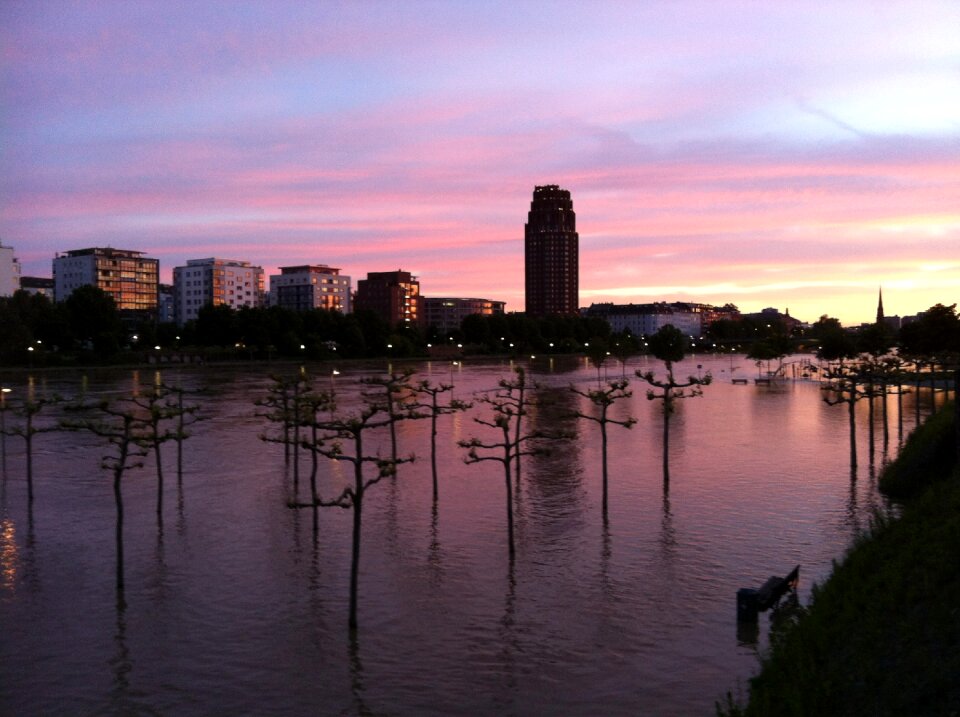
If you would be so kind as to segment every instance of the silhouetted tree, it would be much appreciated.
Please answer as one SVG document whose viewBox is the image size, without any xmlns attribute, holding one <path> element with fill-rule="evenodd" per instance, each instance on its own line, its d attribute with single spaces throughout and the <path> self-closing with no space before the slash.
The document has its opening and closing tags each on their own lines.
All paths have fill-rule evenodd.
<svg viewBox="0 0 960 717">
<path fill-rule="evenodd" d="M 116 352 L 125 338 L 123 326 L 114 299 L 106 292 L 90 284 L 75 289 L 63 302 L 63 309 L 74 337 L 82 344 L 88 344 L 99 356 L 106 356 Z"/>
<path fill-rule="evenodd" d="M 299 397 L 300 407 L 298 411 L 298 418 L 305 430 L 309 431 L 309 436 L 302 439 L 302 446 L 311 452 L 311 469 L 309 479 L 311 494 L 311 500 L 314 506 L 313 515 L 313 524 L 315 532 L 318 527 L 318 517 L 317 513 L 320 498 L 317 485 L 318 465 L 318 458 L 325 439 L 321 437 L 322 413 L 332 412 L 335 408 L 335 401 L 333 391 L 318 391 L 313 389 L 310 381 L 306 381 L 305 390 Z"/>
<path fill-rule="evenodd" d="M 161 383 L 160 389 L 168 394 L 167 406 L 172 410 L 172 415 L 175 421 L 175 426 L 173 430 L 174 437 L 177 447 L 177 468 L 178 486 L 182 486 L 183 466 L 183 443 L 192 434 L 186 429 L 205 418 L 199 413 L 200 406 L 196 404 L 184 404 L 184 394 L 198 394 L 203 393 L 203 389 L 190 391 L 179 386 L 173 386 Z"/>
<path fill-rule="evenodd" d="M 289 507 L 300 508 L 319 506 L 353 509 L 352 551 L 350 584 L 349 629 L 354 632 L 358 625 L 357 616 L 358 576 L 361 542 L 363 499 L 367 490 L 386 477 L 395 475 L 397 464 L 413 461 L 413 457 L 384 459 L 378 455 L 369 455 L 365 453 L 363 440 L 365 432 L 390 425 L 393 419 L 387 408 L 379 403 L 367 403 L 357 416 L 337 417 L 316 421 L 317 428 L 324 433 L 314 443 L 319 453 L 332 460 L 345 460 L 354 466 L 353 484 L 346 486 L 338 496 L 330 500 L 317 498 L 308 502 L 290 502 Z M 371 477 L 364 476 L 364 467 L 369 464 L 375 465 L 376 473 Z M 344 440 L 353 445 L 353 454 L 345 453 L 343 445 Z"/>
<path fill-rule="evenodd" d="M 479 402 L 489 405 L 492 413 L 491 419 L 473 417 L 476 423 L 493 429 L 500 434 L 499 440 L 484 441 L 478 438 L 458 441 L 458 445 L 469 450 L 464 462 L 471 464 L 486 461 L 494 461 L 503 464 L 505 480 L 508 536 L 508 549 L 511 561 L 515 555 L 512 476 L 514 465 L 517 474 L 522 456 L 546 453 L 544 448 L 529 443 L 535 439 L 560 437 L 535 431 L 527 434 L 522 434 L 520 428 L 523 416 L 527 414 L 527 403 L 525 395 L 527 386 L 525 371 L 522 367 L 515 367 L 515 380 L 500 379 L 498 391 L 479 398 Z M 478 451 L 494 451 L 489 455 Z"/>
<path fill-rule="evenodd" d="M 63 421 L 62 426 L 69 430 L 87 431 L 106 440 L 113 452 L 103 456 L 101 460 L 101 467 L 111 472 L 116 511 L 116 552 L 117 556 L 116 585 L 118 606 L 125 606 L 124 591 L 125 587 L 124 574 L 123 539 L 124 507 L 122 493 L 122 480 L 127 470 L 144 466 L 142 460 L 147 454 L 148 439 L 145 430 L 145 422 L 140 408 L 127 399 L 112 402 L 105 401 L 92 405 L 85 404 L 67 407 L 72 411 L 85 415 Z"/>
<path fill-rule="evenodd" d="M 663 362 L 666 370 L 666 378 L 662 381 L 657 379 L 652 371 L 636 370 L 636 375 L 652 386 L 660 389 L 659 394 L 652 389 L 647 392 L 648 400 L 662 400 L 663 422 L 663 472 L 665 487 L 669 481 L 669 424 L 676 400 L 702 395 L 702 387 L 712 383 L 712 376 L 708 373 L 701 377 L 689 376 L 686 382 L 678 382 L 674 375 L 673 364 L 682 360 L 687 352 L 687 338 L 675 327 L 668 324 L 660 329 L 647 340 L 651 354 Z"/>
<path fill-rule="evenodd" d="M 594 338 L 586 343 L 584 348 L 587 356 L 594 365 L 597 372 L 597 381 L 599 387 L 602 383 L 601 370 L 603 364 L 610 354 L 606 341 L 598 338 Z"/>
<path fill-rule="evenodd" d="M 157 481 L 157 494 L 156 511 L 158 524 L 162 525 L 163 511 L 164 476 L 162 457 L 162 444 L 172 440 L 177 442 L 177 464 L 178 486 L 182 483 L 182 444 L 187 436 L 185 429 L 186 422 L 198 420 L 195 416 L 197 406 L 183 406 L 183 389 L 174 389 L 161 384 L 149 387 L 144 394 L 135 396 L 130 399 L 131 403 L 141 409 L 143 425 L 143 443 L 153 451 Z"/>
<path fill-rule="evenodd" d="M 296 457 L 296 448 L 295 444 L 299 442 L 298 409 L 298 399 L 302 391 L 304 378 L 303 373 L 299 372 L 295 375 L 290 377 L 271 375 L 272 384 L 268 388 L 266 397 L 255 401 L 255 405 L 265 410 L 257 414 L 279 425 L 280 436 L 265 434 L 261 435 L 261 440 L 283 444 L 285 463 L 290 464 L 292 446 Z M 299 476 L 295 466 L 295 477 Z"/>
<path fill-rule="evenodd" d="M 453 386 L 448 384 L 431 385 L 428 380 L 423 380 L 414 385 L 414 391 L 418 394 L 427 396 L 429 400 L 425 402 L 419 402 L 412 405 L 411 409 L 417 411 L 428 411 L 425 415 L 431 418 L 431 461 L 433 492 L 433 501 L 438 501 L 438 479 L 436 442 L 438 418 L 443 415 L 451 414 L 469 409 L 472 404 L 452 398 L 446 405 L 439 403 L 439 395 L 453 390 Z"/>
<path fill-rule="evenodd" d="M 414 373 L 413 369 L 404 369 L 403 371 L 391 373 L 384 377 L 370 377 L 361 379 L 360 383 L 365 385 L 380 388 L 365 393 L 364 396 L 374 402 L 380 402 L 390 417 L 389 428 L 391 443 L 391 459 L 396 462 L 398 453 L 396 429 L 396 423 L 401 420 L 420 417 L 412 409 L 411 398 L 414 388 L 409 382 Z"/>
<path fill-rule="evenodd" d="M 587 414 L 580 412 L 575 413 L 576 417 L 596 422 L 599 426 L 601 434 L 602 460 L 602 511 L 606 516 L 608 504 L 608 470 L 607 451 L 608 445 L 607 424 L 619 425 L 629 429 L 637 422 L 635 418 L 629 417 L 623 421 L 608 417 L 609 408 L 619 399 L 632 397 L 632 393 L 628 388 L 629 384 L 627 380 L 609 382 L 606 388 L 594 390 L 582 391 L 573 386 L 569 387 L 571 391 L 589 400 L 597 409 L 598 415 Z"/>
<path fill-rule="evenodd" d="M 793 341 L 784 333 L 777 332 L 770 335 L 763 339 L 752 344 L 747 354 L 748 358 L 756 360 L 758 367 L 763 360 L 767 363 L 767 376 L 781 375 L 783 371 L 783 360 L 793 349 Z M 771 371 L 769 365 L 771 360 L 778 360 L 778 365 L 776 371 Z"/>
<path fill-rule="evenodd" d="M 823 398 L 828 405 L 846 404 L 848 408 L 848 417 L 850 437 L 851 469 L 856 468 L 857 464 L 855 413 L 855 403 L 866 395 L 859 387 L 861 376 L 857 365 L 846 362 L 858 355 L 853 338 L 841 330 L 833 330 L 820 337 L 820 348 L 817 353 L 818 358 L 832 363 L 822 374 L 826 382 L 822 388 L 830 394 Z"/>
<path fill-rule="evenodd" d="M 639 343 L 636 338 L 628 332 L 614 338 L 611 353 L 621 362 L 622 376 L 626 380 L 626 363 L 629 358 L 639 353 Z"/>
<path fill-rule="evenodd" d="M 23 438 L 25 443 L 26 471 L 28 494 L 28 503 L 32 503 L 34 498 L 33 479 L 33 438 L 36 434 L 61 430 L 60 426 L 56 424 L 38 426 L 35 419 L 46 406 L 60 402 L 59 398 L 53 397 L 49 398 L 30 396 L 20 402 L 9 405 L 5 395 L 0 400 L 0 410 L 5 414 L 7 410 L 12 410 L 13 414 L 22 419 L 22 423 L 11 426 L 7 425 L 4 414 L 0 428 L 5 443 L 6 436 L 17 436 Z M 4 443 L 3 452 L 4 470 L 6 470 L 6 448 Z"/>
</svg>

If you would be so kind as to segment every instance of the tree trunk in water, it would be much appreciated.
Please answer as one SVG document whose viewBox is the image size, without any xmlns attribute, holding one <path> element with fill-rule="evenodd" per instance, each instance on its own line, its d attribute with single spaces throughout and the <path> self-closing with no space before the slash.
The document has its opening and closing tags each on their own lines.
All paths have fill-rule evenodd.
<svg viewBox="0 0 960 717">
<path fill-rule="evenodd" d="M 920 390 L 921 386 L 920 365 L 917 364 L 915 372 L 915 388 L 916 392 L 915 409 L 915 428 L 920 425 Z"/>
<path fill-rule="evenodd" d="M 608 507 L 608 472 L 607 449 L 607 438 L 606 425 L 605 421 L 601 421 L 600 425 L 601 431 L 602 453 L 602 511 L 604 516 L 606 516 Z"/>
<path fill-rule="evenodd" d="M 856 387 L 851 383 L 850 394 L 847 400 L 848 404 L 850 442 L 851 469 L 857 468 L 856 428 L 855 423 L 855 395 Z"/>
<path fill-rule="evenodd" d="M 888 411 L 888 396 L 886 379 L 881 385 L 881 389 L 883 430 L 883 437 L 884 451 L 886 452 L 889 446 L 889 434 Z"/>
<path fill-rule="evenodd" d="M 669 483 L 669 419 L 671 406 L 670 399 L 665 397 L 664 402 L 663 444 L 663 478 L 665 488 Z"/>
<path fill-rule="evenodd" d="M 300 408 L 299 383 L 296 383 L 294 388 L 293 403 L 294 430 L 292 455 L 293 463 L 294 499 L 296 502 L 299 498 L 299 455 L 300 433 Z"/>
<path fill-rule="evenodd" d="M 897 379 L 897 404 L 898 426 L 898 442 L 902 442 L 903 432 L 903 386 L 899 371 L 898 370 Z"/>
<path fill-rule="evenodd" d="M 358 590 L 358 576 L 361 540 L 362 502 L 362 491 L 361 494 L 354 496 L 353 517 L 352 555 L 351 566 L 349 612 L 349 627 L 352 632 L 358 628 L 357 612 Z"/>
<path fill-rule="evenodd" d="M 164 478 L 162 468 L 162 462 L 160 445 L 160 441 L 154 441 L 154 448 L 158 486 L 156 510 L 158 525 L 162 524 L 163 504 L 163 500 Z M 157 427 L 153 428 L 156 432 Z"/>
<path fill-rule="evenodd" d="M 435 503 L 438 499 L 438 478 L 436 454 L 437 420 L 437 413 L 436 396 L 434 396 L 434 404 L 432 418 L 431 443 L 431 461 L 433 488 L 433 499 Z"/>
<path fill-rule="evenodd" d="M 511 561 L 515 555 L 514 532 L 513 509 L 513 501 L 512 488 L 509 459 L 504 462 L 505 470 L 505 479 L 507 512 L 508 542 L 508 550 Z"/>
<path fill-rule="evenodd" d="M 25 437 L 26 447 L 26 467 L 27 477 L 28 499 L 28 503 L 32 503 L 34 498 L 32 468 L 32 427 L 28 425 Z"/>
<path fill-rule="evenodd" d="M 123 530 L 124 512 L 121 489 L 122 465 L 114 470 L 114 481 L 113 486 L 116 510 L 116 532 L 115 536 L 116 546 L 116 586 L 118 607 L 125 607 L 124 591 L 125 587 L 124 573 Z"/>
</svg>

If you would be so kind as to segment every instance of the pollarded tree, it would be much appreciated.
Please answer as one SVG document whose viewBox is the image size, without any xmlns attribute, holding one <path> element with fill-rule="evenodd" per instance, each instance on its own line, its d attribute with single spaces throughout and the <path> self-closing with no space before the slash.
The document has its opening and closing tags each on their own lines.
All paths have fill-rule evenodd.
<svg viewBox="0 0 960 717">
<path fill-rule="evenodd" d="M 606 342 L 602 339 L 594 337 L 589 340 L 585 346 L 585 353 L 596 368 L 597 374 L 597 383 L 599 387 L 602 383 L 601 370 L 604 363 L 611 353 Z"/>
<path fill-rule="evenodd" d="M 289 377 L 271 375 L 272 382 L 266 398 L 255 400 L 256 405 L 265 409 L 260 415 L 281 426 L 279 435 L 263 434 L 259 437 L 266 442 L 282 443 L 284 447 L 284 458 L 286 465 L 293 461 L 293 491 L 295 501 L 299 493 L 299 451 L 302 444 L 301 437 L 301 430 L 304 426 L 301 414 L 304 408 L 303 396 L 310 392 L 310 380 L 302 369 L 296 375 Z"/>
<path fill-rule="evenodd" d="M 402 420 L 421 417 L 412 412 L 409 399 L 414 389 L 409 380 L 415 372 L 411 369 L 406 369 L 398 373 L 391 373 L 384 377 L 373 377 L 361 379 L 360 383 L 378 388 L 381 390 L 372 390 L 364 394 L 365 399 L 381 404 L 390 418 L 389 425 L 391 444 L 391 459 L 396 463 L 398 454 L 396 427 L 396 423 Z"/>
<path fill-rule="evenodd" d="M 859 366 L 847 362 L 858 355 L 854 340 L 842 330 L 838 329 L 822 334 L 817 355 L 819 359 L 831 362 L 822 375 L 826 382 L 822 388 L 829 393 L 823 399 L 829 405 L 847 404 L 848 410 L 848 417 L 850 438 L 851 468 L 856 468 L 857 464 L 855 413 L 855 403 L 867 395 L 860 387 L 862 378 Z"/>
<path fill-rule="evenodd" d="M 333 391 L 314 391 L 307 381 L 307 390 L 299 395 L 300 408 L 297 413 L 302 426 L 309 434 L 302 438 L 302 447 L 310 451 L 311 459 L 311 468 L 309 480 L 311 495 L 311 500 L 314 506 L 313 517 L 314 531 L 318 529 L 318 519 L 317 510 L 320 498 L 317 485 L 318 467 L 318 457 L 324 444 L 324 439 L 321 435 L 322 423 L 321 415 L 335 410 L 335 400 Z"/>
<path fill-rule="evenodd" d="M 0 409 L 4 414 L 9 410 L 16 416 L 22 419 L 22 423 L 9 426 L 4 415 L 0 428 L 4 441 L 7 436 L 17 436 L 23 438 L 25 442 L 26 468 L 28 503 L 32 503 L 34 498 L 33 481 L 33 438 L 36 434 L 61 430 L 60 425 L 37 425 L 36 418 L 47 405 L 58 403 L 61 399 L 54 397 L 49 398 L 29 396 L 21 402 L 8 404 L 5 395 L 0 400 Z M 4 471 L 6 457 L 4 444 Z"/>
<path fill-rule="evenodd" d="M 576 417 L 596 422 L 599 426 L 601 434 L 602 460 L 602 512 L 606 516 L 608 504 L 608 471 L 607 450 L 608 446 L 607 425 L 611 424 L 620 426 L 630 429 L 637 421 L 634 417 L 629 417 L 624 420 L 619 420 L 609 417 L 608 412 L 617 400 L 631 397 L 632 393 L 628 388 L 629 382 L 625 379 L 608 383 L 607 387 L 595 390 L 582 391 L 573 386 L 569 389 L 574 393 L 588 399 L 597 409 L 598 415 L 587 414 L 580 412 L 575 413 Z"/>
<path fill-rule="evenodd" d="M 189 426 L 206 419 L 199 413 L 200 406 L 196 404 L 184 404 L 184 397 L 187 393 L 197 394 L 204 393 L 203 389 L 189 391 L 179 386 L 172 386 L 162 383 L 159 388 L 167 393 L 169 397 L 167 404 L 171 409 L 175 420 L 174 437 L 177 447 L 177 469 L 178 487 L 182 488 L 183 466 L 183 442 L 190 437 Z"/>
<path fill-rule="evenodd" d="M 440 404 L 439 395 L 453 390 L 453 386 L 448 384 L 431 385 L 428 380 L 423 380 L 414 385 L 414 391 L 418 394 L 427 396 L 429 401 L 412 404 L 411 409 L 417 411 L 427 411 L 424 415 L 431 418 L 431 464 L 434 502 L 438 501 L 438 485 L 437 452 L 436 443 L 438 418 L 443 415 L 451 414 L 469 409 L 472 404 L 452 398 L 447 404 Z"/>
<path fill-rule="evenodd" d="M 162 461 L 162 444 L 168 441 L 177 439 L 175 430 L 167 425 L 170 421 L 176 417 L 176 407 L 167 403 L 167 393 L 159 386 L 153 386 L 143 395 L 131 397 L 131 403 L 141 409 L 144 429 L 143 433 L 144 445 L 149 447 L 154 453 L 157 482 L 157 491 L 156 512 L 158 525 L 162 525 L 163 509 L 164 475 Z"/>
<path fill-rule="evenodd" d="M 636 375 L 661 391 L 647 390 L 647 400 L 662 400 L 663 422 L 663 473 L 665 487 L 669 482 L 669 431 L 670 417 L 675 409 L 674 405 L 677 400 L 702 395 L 702 387 L 708 385 L 713 381 L 710 372 L 701 377 L 689 376 L 685 382 L 678 381 L 674 375 L 673 364 L 682 360 L 686 354 L 688 344 L 686 338 L 679 329 L 669 324 L 664 326 L 648 339 L 650 352 L 665 364 L 666 376 L 665 380 L 658 380 L 652 371 L 636 370 Z"/>
<path fill-rule="evenodd" d="M 783 372 L 783 360 L 793 349 L 793 342 L 785 333 L 777 332 L 754 343 L 747 352 L 747 357 L 756 361 L 758 368 L 763 361 L 767 362 L 767 376 L 780 376 Z M 778 364 L 775 371 L 770 371 L 770 364 L 771 360 L 777 360 Z"/>
<path fill-rule="evenodd" d="M 502 379 L 499 383 L 499 390 L 477 399 L 491 408 L 492 418 L 474 417 L 474 422 L 492 429 L 499 434 L 499 440 L 484 441 L 478 438 L 458 441 L 458 445 L 469 450 L 464 462 L 471 464 L 487 461 L 502 463 L 505 481 L 509 555 L 512 561 L 515 555 L 513 507 L 514 500 L 512 479 L 515 470 L 518 476 L 520 461 L 523 456 L 544 454 L 547 450 L 532 443 L 536 439 L 561 437 L 538 432 L 524 434 L 520 432 L 521 421 L 527 410 L 526 390 L 527 386 L 525 372 L 522 367 L 515 367 L 516 378 L 512 380 Z"/>
<path fill-rule="evenodd" d="M 358 577 L 361 543 L 363 502 L 366 491 L 386 477 L 395 475 L 398 464 L 414 460 L 412 456 L 394 459 L 364 453 L 364 434 L 369 431 L 391 425 L 393 417 L 383 405 L 378 403 L 367 403 L 358 415 L 346 417 L 334 416 L 326 420 L 317 419 L 316 426 L 324 434 L 313 441 L 317 451 L 322 455 L 332 460 L 350 462 L 354 468 L 353 484 L 345 487 L 337 497 L 327 500 L 317 497 L 308 502 L 292 502 L 288 504 L 291 508 L 336 507 L 353 510 L 352 552 L 350 581 L 349 626 L 351 632 L 357 630 Z M 372 464 L 376 470 L 373 476 L 366 476 L 363 468 Z M 346 453 L 343 445 L 345 441 L 352 444 L 353 453 Z"/>
<path fill-rule="evenodd" d="M 124 507 L 122 493 L 122 480 L 127 470 L 141 467 L 148 451 L 149 439 L 142 409 L 126 398 L 113 402 L 103 401 L 97 404 L 83 404 L 67 408 L 78 413 L 79 417 L 62 421 L 62 426 L 69 430 L 87 431 L 105 440 L 114 451 L 103 456 L 101 460 L 101 467 L 110 471 L 112 477 L 116 511 L 116 553 L 117 557 L 116 578 L 117 601 L 119 607 L 125 606 L 124 590 L 125 586 L 124 575 L 123 540 Z"/>
</svg>

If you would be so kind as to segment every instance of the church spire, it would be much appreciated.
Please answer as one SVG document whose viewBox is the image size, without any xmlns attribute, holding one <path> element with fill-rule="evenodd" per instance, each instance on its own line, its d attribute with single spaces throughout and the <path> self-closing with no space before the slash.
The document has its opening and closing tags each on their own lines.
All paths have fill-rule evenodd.
<svg viewBox="0 0 960 717">
<path fill-rule="evenodd" d="M 882 287 L 880 287 L 879 292 L 878 306 L 877 310 L 876 323 L 880 324 L 884 323 L 884 313 L 882 297 Z"/>
</svg>

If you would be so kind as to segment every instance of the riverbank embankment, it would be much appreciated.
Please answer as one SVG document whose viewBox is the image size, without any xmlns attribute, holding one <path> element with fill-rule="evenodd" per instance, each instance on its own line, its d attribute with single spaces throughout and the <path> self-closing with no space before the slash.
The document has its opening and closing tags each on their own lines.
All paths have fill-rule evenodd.
<svg viewBox="0 0 960 717">
<path fill-rule="evenodd" d="M 759 674 L 750 681 L 749 702 L 744 708 L 732 697 L 717 712 L 728 717 L 836 715 L 852 716 L 905 715 L 960 715 L 960 611 L 960 466 L 957 459 L 956 412 L 949 404 L 912 434 L 898 459 L 885 468 L 880 480 L 881 490 L 902 503 L 898 519 L 878 515 L 870 532 L 857 542 L 823 585 L 815 588 L 810 605 L 801 611 L 794 624 L 773 637 Z"/>
</svg>

